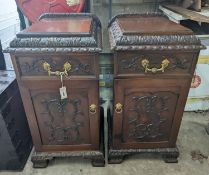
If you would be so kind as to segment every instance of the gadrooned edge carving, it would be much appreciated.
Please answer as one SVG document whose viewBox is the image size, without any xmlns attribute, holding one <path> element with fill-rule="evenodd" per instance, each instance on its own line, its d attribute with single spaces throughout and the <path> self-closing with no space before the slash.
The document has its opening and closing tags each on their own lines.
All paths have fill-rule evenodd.
<svg viewBox="0 0 209 175">
<path fill-rule="evenodd" d="M 102 152 L 98 151 L 84 151 L 68 152 L 39 152 L 33 151 L 32 158 L 35 157 L 39 157 L 44 159 L 48 159 L 49 160 L 55 157 L 75 157 L 92 158 L 104 158 L 104 156 Z"/>
<path fill-rule="evenodd" d="M 94 37 L 68 37 L 70 38 L 64 37 L 30 37 L 26 38 L 26 37 L 24 38 L 16 38 L 10 43 L 10 47 L 14 48 L 14 47 L 18 48 L 21 47 L 96 47 L 97 45 L 97 44 Z"/>
<path fill-rule="evenodd" d="M 6 48 L 4 51 L 4 53 L 66 53 L 70 52 L 74 53 L 85 52 L 92 53 L 97 52 L 101 52 L 102 50 L 101 48 L 87 47 L 82 48 L 78 47 L 71 47 L 67 48 Z"/>
<path fill-rule="evenodd" d="M 18 53 L 27 52 L 32 52 L 36 53 L 43 52 L 100 52 L 101 50 L 101 43 L 103 43 L 99 40 L 103 39 L 98 35 L 101 35 L 101 23 L 98 18 L 94 15 L 85 13 L 81 14 L 55 14 L 48 13 L 41 16 L 40 19 L 46 18 L 69 17 L 77 17 L 82 16 L 91 17 L 93 20 L 91 28 L 91 34 L 88 38 L 88 36 L 83 36 L 81 33 L 81 36 L 71 36 L 66 37 L 61 35 L 57 37 L 53 36 L 45 37 L 35 36 L 37 35 L 24 34 L 24 36 L 18 36 L 10 43 L 10 47 L 3 51 L 6 52 Z"/>
<path fill-rule="evenodd" d="M 173 148 L 161 148 L 145 149 L 122 149 L 118 150 L 110 149 L 108 154 L 111 156 L 123 156 L 139 153 L 163 153 L 161 154 L 168 153 L 175 153 L 179 154 L 179 151 L 177 147 Z"/>
<path fill-rule="evenodd" d="M 38 36 L 33 37 L 29 35 L 24 37 L 16 37 L 12 42 L 11 40 L 10 46 L 11 48 L 33 47 L 97 47 L 97 27 L 95 22 L 93 22 L 92 31 L 92 36 L 88 37 L 77 36 L 69 37 L 62 37 L 64 36 L 56 37 L 36 37 Z"/>
<path fill-rule="evenodd" d="M 110 42 L 111 50 L 121 51 L 130 50 L 154 50 L 152 51 L 159 50 L 197 50 L 206 49 L 205 45 L 201 45 L 200 40 L 194 35 L 187 35 L 179 36 L 181 35 L 170 36 L 166 35 L 162 36 L 142 36 L 140 39 L 140 36 L 134 38 L 132 35 L 129 39 L 127 36 L 128 40 L 126 40 L 127 45 L 123 44 L 120 43 L 121 38 L 120 31 L 115 31 L 110 28 L 109 31 L 109 38 Z M 175 43 L 171 41 L 174 39 L 179 43 L 175 45 Z M 135 42 L 132 40 L 137 40 L 138 38 L 138 43 L 132 44 L 130 44 Z M 170 41 L 170 43 L 166 43 L 166 41 Z M 178 42 L 181 40 L 182 44 Z M 125 40 L 123 40 L 123 43 L 125 43 Z"/>
<path fill-rule="evenodd" d="M 122 46 L 130 45 L 134 46 L 139 45 L 164 45 L 162 44 L 171 45 L 197 45 L 197 46 L 201 45 L 200 40 L 194 35 L 159 35 L 161 36 L 153 35 L 142 35 L 144 36 L 136 35 L 128 35 L 124 36 L 117 22 L 113 22 L 111 27 L 110 30 L 110 34 L 114 41 L 114 45 L 119 46 L 119 45 Z"/>
<path fill-rule="evenodd" d="M 194 35 L 177 35 L 179 34 L 173 35 L 142 35 L 123 35 L 123 34 L 119 25 L 116 21 L 112 23 L 111 28 L 112 34 L 115 40 L 116 40 L 116 44 L 123 45 L 138 45 L 155 44 L 161 44 L 165 43 L 169 45 L 169 44 L 173 45 L 174 44 L 189 44 L 187 45 L 194 44 L 200 44 L 200 40 Z"/>
<path fill-rule="evenodd" d="M 142 46 L 111 46 L 112 51 L 113 50 L 120 51 L 118 50 L 122 51 L 125 50 L 123 51 L 132 50 L 154 50 L 152 51 L 159 50 L 198 50 L 205 49 L 205 46 L 199 45 L 201 46 L 197 45 L 172 45 L 174 46 L 170 45 L 146 45 Z"/>
<path fill-rule="evenodd" d="M 163 16 L 164 18 L 164 15 L 157 13 L 150 13 L 152 14 L 146 13 L 148 14 L 124 14 L 118 15 L 113 18 L 109 24 L 109 33 L 111 49 L 114 50 L 196 50 L 205 49 L 206 47 L 202 45 L 201 44 L 200 40 L 194 35 L 177 35 L 179 34 L 173 35 L 142 35 L 144 36 L 138 35 L 123 35 L 121 29 L 116 20 L 118 18 L 133 16 Z"/>
</svg>

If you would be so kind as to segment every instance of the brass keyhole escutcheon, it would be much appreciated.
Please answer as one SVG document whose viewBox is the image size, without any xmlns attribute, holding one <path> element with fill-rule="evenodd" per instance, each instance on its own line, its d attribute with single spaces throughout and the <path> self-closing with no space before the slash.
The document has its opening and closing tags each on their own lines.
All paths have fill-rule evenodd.
<svg viewBox="0 0 209 175">
<path fill-rule="evenodd" d="M 115 106 L 115 112 L 119 114 L 123 112 L 122 111 L 123 105 L 121 103 L 117 103 Z"/>
<path fill-rule="evenodd" d="M 92 104 L 89 106 L 89 110 L 91 114 L 95 114 L 96 112 L 96 108 L 98 107 L 94 104 Z"/>
</svg>

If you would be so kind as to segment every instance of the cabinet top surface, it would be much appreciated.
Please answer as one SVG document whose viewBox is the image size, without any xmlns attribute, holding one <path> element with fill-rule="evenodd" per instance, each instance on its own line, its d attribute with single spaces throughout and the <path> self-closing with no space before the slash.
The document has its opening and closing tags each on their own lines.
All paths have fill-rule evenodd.
<svg viewBox="0 0 209 175">
<path fill-rule="evenodd" d="M 136 35 L 141 34 L 139 35 L 148 34 L 164 35 L 183 34 L 192 34 L 192 31 L 167 19 L 164 17 L 131 17 L 127 18 L 121 18 L 117 19 L 117 22 L 122 31 L 123 35 L 131 34 L 132 35 Z"/>
<path fill-rule="evenodd" d="M 149 14 L 123 14 L 115 16 L 110 22 L 108 26 L 109 28 L 109 38 L 112 51 L 113 50 L 199 50 L 205 48 L 201 44 L 200 40 L 195 36 L 193 32 L 189 29 L 173 22 L 168 19 L 167 17 L 162 14 L 156 13 L 151 13 Z"/>
<path fill-rule="evenodd" d="M 86 13 L 78 13 L 80 14 L 73 13 L 69 14 L 59 13 L 48 13 L 42 15 L 39 20 L 39 21 L 35 23 L 31 26 L 17 34 L 15 40 L 11 41 L 10 46 L 6 52 L 19 53 L 27 52 L 34 53 L 52 53 L 57 52 L 55 53 L 72 52 L 101 52 L 101 23 L 95 15 Z"/>
<path fill-rule="evenodd" d="M 30 27 L 24 30 L 22 33 L 28 33 L 26 34 L 35 33 L 39 33 L 43 35 L 44 35 L 47 33 L 53 35 L 53 33 L 61 34 L 62 33 L 68 33 L 69 35 L 78 34 L 84 34 L 88 35 L 90 34 L 91 24 L 92 20 L 90 18 L 78 17 L 80 18 L 76 18 L 64 19 L 66 18 L 60 19 L 55 18 L 43 19 L 41 20 L 36 23 L 35 23 Z"/>
</svg>

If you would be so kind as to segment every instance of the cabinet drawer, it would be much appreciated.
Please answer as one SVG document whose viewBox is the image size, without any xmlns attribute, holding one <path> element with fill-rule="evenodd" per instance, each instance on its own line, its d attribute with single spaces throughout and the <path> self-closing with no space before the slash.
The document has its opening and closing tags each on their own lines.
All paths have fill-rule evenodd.
<svg viewBox="0 0 209 175">
<path fill-rule="evenodd" d="M 59 71 L 64 71 L 64 64 L 66 63 L 70 63 L 70 69 L 67 73 L 71 76 L 93 76 L 97 77 L 98 75 L 98 60 L 97 55 L 91 54 L 87 55 L 81 54 L 77 54 L 73 55 L 37 55 L 21 56 L 17 56 L 15 60 L 16 60 L 17 68 L 20 76 L 48 76 L 47 70 L 46 72 L 43 67 L 43 63 L 48 63 L 50 67 L 52 72 Z"/>
<path fill-rule="evenodd" d="M 115 76 L 132 76 L 153 75 L 192 75 L 194 70 L 197 59 L 198 53 L 188 52 L 175 52 L 171 51 L 169 52 L 164 51 L 160 52 L 119 52 L 115 54 Z"/>
</svg>

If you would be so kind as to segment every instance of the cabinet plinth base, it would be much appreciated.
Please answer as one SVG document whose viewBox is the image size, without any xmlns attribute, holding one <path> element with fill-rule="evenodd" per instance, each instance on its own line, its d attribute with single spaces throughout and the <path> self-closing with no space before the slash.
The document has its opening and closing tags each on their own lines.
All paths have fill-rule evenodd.
<svg viewBox="0 0 209 175">
<path fill-rule="evenodd" d="M 32 156 L 31 160 L 33 164 L 33 168 L 46 168 L 48 165 L 49 160 L 46 156 L 46 159 L 45 157 L 35 156 L 34 157 Z"/>
<path fill-rule="evenodd" d="M 57 157 L 81 157 L 87 159 L 91 159 L 92 161 L 92 166 L 98 167 L 102 167 L 105 166 L 104 156 L 102 152 L 98 151 L 85 151 L 67 152 L 39 152 L 33 151 L 32 157 L 31 160 L 33 164 L 33 168 L 45 168 L 48 166 L 48 162 L 53 159 Z"/>
<path fill-rule="evenodd" d="M 108 157 L 108 163 L 111 164 L 119 164 L 123 162 L 124 156 L 117 155 L 119 156 L 112 156 Z"/>
<path fill-rule="evenodd" d="M 91 161 L 93 167 L 104 167 L 105 166 L 105 162 L 104 158 L 98 158 L 96 159 L 92 159 L 92 163 Z"/>
<path fill-rule="evenodd" d="M 166 164 L 167 163 L 178 163 L 179 152 L 172 152 L 168 153 L 164 153 L 163 155 L 163 158 Z"/>
<path fill-rule="evenodd" d="M 111 149 L 109 150 L 108 163 L 111 164 L 117 164 L 122 163 L 125 156 L 127 156 L 140 153 L 156 153 L 161 154 L 163 158 L 166 163 L 177 163 L 178 161 L 177 159 L 179 155 L 179 151 L 178 148 L 158 148 L 154 149 L 125 149 L 117 150 Z"/>
</svg>

